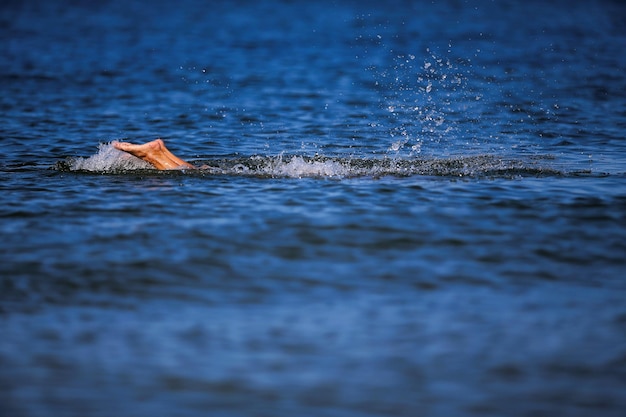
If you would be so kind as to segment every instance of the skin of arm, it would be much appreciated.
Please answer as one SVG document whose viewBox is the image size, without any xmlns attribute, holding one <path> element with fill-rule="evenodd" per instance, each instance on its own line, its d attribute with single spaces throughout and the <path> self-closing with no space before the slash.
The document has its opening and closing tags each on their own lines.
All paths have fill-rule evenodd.
<svg viewBox="0 0 626 417">
<path fill-rule="evenodd" d="M 112 146 L 117 149 L 128 153 L 149 163 L 159 170 L 194 169 L 196 168 L 189 163 L 175 155 L 167 148 L 162 139 L 157 139 L 140 145 L 126 142 L 120 142 L 116 141 L 112 143 Z"/>
</svg>

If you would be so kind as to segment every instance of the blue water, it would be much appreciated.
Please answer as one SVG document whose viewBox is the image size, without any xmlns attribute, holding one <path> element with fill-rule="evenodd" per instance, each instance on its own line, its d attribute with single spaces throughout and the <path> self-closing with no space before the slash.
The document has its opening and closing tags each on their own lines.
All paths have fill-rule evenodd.
<svg viewBox="0 0 626 417">
<path fill-rule="evenodd" d="M 619 1 L 320 1 L 38 1 L 5 1 L 0 8 L 0 139 L 0 412 L 0 416 L 368 416 L 622 416 L 626 405 L 626 9 Z M 162 137 L 173 152 L 203 169 L 163 173 L 110 147 L 113 140 L 144 141 Z"/>
</svg>

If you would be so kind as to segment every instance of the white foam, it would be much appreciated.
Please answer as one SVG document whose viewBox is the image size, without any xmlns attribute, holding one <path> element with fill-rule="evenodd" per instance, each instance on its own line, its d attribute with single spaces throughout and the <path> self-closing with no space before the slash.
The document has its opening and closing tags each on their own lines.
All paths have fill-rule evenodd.
<svg viewBox="0 0 626 417">
<path fill-rule="evenodd" d="M 339 162 L 335 161 L 324 161 L 306 160 L 299 156 L 293 156 L 287 161 L 283 161 L 282 157 L 277 158 L 275 162 L 269 164 L 262 168 L 262 173 L 273 176 L 299 178 L 304 177 L 344 177 L 350 175 L 350 169 Z"/>
<path fill-rule="evenodd" d="M 150 169 L 154 168 L 150 164 L 140 159 L 125 152 L 120 151 L 116 149 L 110 143 L 100 144 L 97 153 L 87 158 L 78 157 L 70 162 L 70 170 L 80 170 L 101 172 L 121 170 L 127 170 Z"/>
</svg>

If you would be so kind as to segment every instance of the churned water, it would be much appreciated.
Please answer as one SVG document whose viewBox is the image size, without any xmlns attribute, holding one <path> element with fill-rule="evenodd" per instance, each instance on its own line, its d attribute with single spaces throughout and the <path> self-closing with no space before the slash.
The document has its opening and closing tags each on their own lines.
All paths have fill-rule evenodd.
<svg viewBox="0 0 626 417">
<path fill-rule="evenodd" d="M 44 416 L 621 416 L 626 408 L 626 7 L 619 1 L 215 1 L 27 1 L 5 1 L 0 8 L 0 106 L 2 110 L 0 176 L 0 416 Z M 111 147 L 113 140 L 140 142 L 162 137 L 171 150 L 202 169 L 164 172 Z"/>
</svg>

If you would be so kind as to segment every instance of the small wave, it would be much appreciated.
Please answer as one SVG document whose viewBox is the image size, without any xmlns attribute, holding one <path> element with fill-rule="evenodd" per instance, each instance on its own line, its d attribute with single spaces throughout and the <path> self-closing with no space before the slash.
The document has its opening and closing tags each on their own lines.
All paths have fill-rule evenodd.
<svg viewBox="0 0 626 417">
<path fill-rule="evenodd" d="M 217 175 L 223 175 L 278 178 L 298 178 L 309 177 L 332 178 L 373 177 L 393 176 L 404 177 L 416 175 L 429 176 L 476 177 L 554 176 L 562 173 L 540 164 L 541 157 L 530 161 L 507 159 L 492 155 L 467 156 L 452 158 L 370 158 L 286 155 L 281 154 L 277 156 L 255 156 L 192 161 L 201 169 L 184 172 Z M 97 154 L 86 158 L 69 158 L 56 164 L 55 169 L 62 171 L 80 171 L 110 173 L 121 173 L 142 170 L 151 170 L 157 172 L 149 163 L 114 148 L 111 144 L 100 144 Z"/>
</svg>

